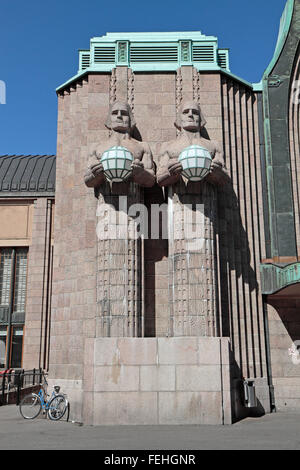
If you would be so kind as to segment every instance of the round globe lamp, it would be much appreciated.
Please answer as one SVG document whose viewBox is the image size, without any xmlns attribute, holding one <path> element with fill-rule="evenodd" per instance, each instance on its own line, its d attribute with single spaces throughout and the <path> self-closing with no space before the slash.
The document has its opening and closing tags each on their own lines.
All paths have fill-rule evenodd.
<svg viewBox="0 0 300 470">
<path fill-rule="evenodd" d="M 182 151 L 179 156 L 179 160 L 181 163 L 183 168 L 182 173 L 189 181 L 200 181 L 209 173 L 211 165 L 212 159 L 210 152 L 205 148 L 201 146 L 197 145 L 191 145 Z"/>
<path fill-rule="evenodd" d="M 133 161 L 133 157 L 130 151 L 124 147 L 120 146 L 114 146 L 105 151 L 102 155 L 101 160 L 103 167 L 105 175 L 111 182 L 122 182 L 126 180 L 130 175 L 132 171 L 131 166 Z"/>
</svg>

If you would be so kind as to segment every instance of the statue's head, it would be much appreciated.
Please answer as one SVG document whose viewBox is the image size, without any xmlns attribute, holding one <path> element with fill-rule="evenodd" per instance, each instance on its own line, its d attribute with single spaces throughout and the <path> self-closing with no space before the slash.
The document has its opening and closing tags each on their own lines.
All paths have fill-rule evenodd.
<svg viewBox="0 0 300 470">
<path fill-rule="evenodd" d="M 128 103 L 116 101 L 112 106 L 111 104 L 109 111 L 106 123 L 106 127 L 117 132 L 126 133 L 130 133 L 136 124 L 135 123 L 132 111 Z"/>
<path fill-rule="evenodd" d="M 195 132 L 200 131 L 201 128 L 205 126 L 206 121 L 200 107 L 197 102 L 193 101 L 185 101 L 180 107 L 176 120 L 175 125 L 178 130 L 184 129 L 191 132 Z"/>
</svg>

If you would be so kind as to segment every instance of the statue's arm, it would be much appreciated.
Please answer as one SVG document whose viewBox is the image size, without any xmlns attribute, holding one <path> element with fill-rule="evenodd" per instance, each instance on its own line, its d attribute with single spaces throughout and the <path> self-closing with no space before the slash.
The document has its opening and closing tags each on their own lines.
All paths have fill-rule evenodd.
<svg viewBox="0 0 300 470">
<path fill-rule="evenodd" d="M 84 176 L 84 181 L 87 187 L 94 187 L 94 188 L 100 185 L 105 182 L 105 177 L 103 167 L 97 156 L 96 152 L 94 152 L 90 157 L 89 161 L 88 168 Z"/>
<path fill-rule="evenodd" d="M 221 147 L 217 142 L 215 145 L 215 151 L 212 163 L 213 168 L 219 167 L 224 168 L 225 168 L 224 155 L 223 151 Z"/>
<path fill-rule="evenodd" d="M 224 155 L 223 151 L 221 147 L 218 143 L 215 143 L 215 149 L 211 166 L 209 175 L 207 176 L 207 180 L 212 183 L 215 184 L 219 184 L 221 185 L 225 183 L 228 178 L 228 173 L 225 166 Z"/>
<path fill-rule="evenodd" d="M 182 166 L 180 162 L 179 163 L 177 158 L 171 158 L 167 149 L 166 144 L 164 144 L 161 149 L 158 169 L 157 174 L 157 181 L 160 186 L 168 186 L 177 183 L 180 178 L 180 175 L 182 170 Z"/>
<path fill-rule="evenodd" d="M 155 183 L 155 174 L 153 158 L 152 153 L 150 147 L 147 143 L 143 143 L 143 156 L 141 161 L 135 159 L 132 165 L 133 173 L 133 180 L 140 185 L 146 187 L 152 187 Z"/>
</svg>

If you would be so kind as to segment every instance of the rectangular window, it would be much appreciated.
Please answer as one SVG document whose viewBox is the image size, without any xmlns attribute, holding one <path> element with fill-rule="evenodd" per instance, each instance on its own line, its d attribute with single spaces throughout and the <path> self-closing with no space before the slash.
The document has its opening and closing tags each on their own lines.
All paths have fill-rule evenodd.
<svg viewBox="0 0 300 470">
<path fill-rule="evenodd" d="M 12 335 L 11 354 L 10 367 L 13 368 L 21 368 L 22 360 L 22 356 L 23 334 L 23 327 L 15 327 L 14 326 Z"/>
<path fill-rule="evenodd" d="M 7 334 L 7 327 L 5 326 L 0 326 L 0 368 L 5 368 L 6 356 L 6 352 Z"/>
<path fill-rule="evenodd" d="M 11 280 L 13 275 L 13 312 L 25 312 L 26 288 L 27 266 L 27 248 L 17 248 L 15 249 L 9 248 L 0 249 L 0 307 L 9 307 L 11 296 Z M 13 266 L 13 251 L 15 251 L 15 261 Z"/>
<path fill-rule="evenodd" d="M 27 261 L 27 249 L 21 249 L 16 251 L 16 259 L 15 276 L 14 299 L 14 305 L 13 312 L 25 312 L 26 288 Z"/>
<path fill-rule="evenodd" d="M 20 368 L 22 364 L 23 327 L 25 316 L 26 288 L 27 274 L 27 260 L 28 248 L 0 248 L 0 368 Z"/>
<path fill-rule="evenodd" d="M 12 249 L 1 249 L 0 252 L 0 307 L 8 307 L 10 302 L 10 290 L 11 284 L 12 268 L 12 253 L 13 253 Z"/>
</svg>

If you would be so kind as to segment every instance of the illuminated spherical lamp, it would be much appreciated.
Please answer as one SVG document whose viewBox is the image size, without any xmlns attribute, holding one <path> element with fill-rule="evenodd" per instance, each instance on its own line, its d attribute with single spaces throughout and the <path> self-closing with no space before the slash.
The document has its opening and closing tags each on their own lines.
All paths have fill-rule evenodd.
<svg viewBox="0 0 300 470">
<path fill-rule="evenodd" d="M 181 174 L 191 181 L 200 181 L 209 173 L 211 165 L 212 159 L 210 152 L 205 148 L 199 145 L 191 145 L 182 151 L 179 156 L 179 161 L 181 162 L 183 170 Z"/>
<path fill-rule="evenodd" d="M 133 157 L 131 153 L 127 148 L 120 146 L 114 146 L 105 151 L 102 155 L 101 160 L 106 177 L 112 182 L 122 182 L 126 180 L 130 175 L 132 171 L 131 166 L 133 161 Z"/>
</svg>

